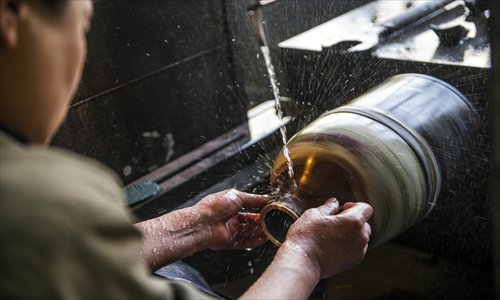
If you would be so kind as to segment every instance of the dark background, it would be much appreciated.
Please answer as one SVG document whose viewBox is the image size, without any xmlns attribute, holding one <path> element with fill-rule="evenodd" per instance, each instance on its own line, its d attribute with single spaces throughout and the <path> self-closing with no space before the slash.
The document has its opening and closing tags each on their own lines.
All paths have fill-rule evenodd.
<svg viewBox="0 0 500 300">
<path fill-rule="evenodd" d="M 95 2 L 95 13 L 88 39 L 88 57 L 81 85 L 75 96 L 67 117 L 53 144 L 98 159 L 119 174 L 124 183 L 128 183 L 237 126 L 245 121 L 247 109 L 272 97 L 262 56 L 258 56 L 259 51 L 247 12 L 247 1 L 237 0 L 101 0 Z M 280 79 L 283 77 L 277 46 L 278 42 L 326 21 L 367 1 L 284 0 L 265 8 L 266 27 Z"/>
</svg>

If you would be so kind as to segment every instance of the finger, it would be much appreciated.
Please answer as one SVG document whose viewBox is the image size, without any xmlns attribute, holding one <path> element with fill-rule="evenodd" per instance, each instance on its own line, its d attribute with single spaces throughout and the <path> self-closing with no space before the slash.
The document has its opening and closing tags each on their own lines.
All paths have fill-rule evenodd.
<svg viewBox="0 0 500 300">
<path fill-rule="evenodd" d="M 238 213 L 236 218 L 233 218 L 227 222 L 226 226 L 230 231 L 232 235 L 244 236 L 253 234 L 254 235 L 259 232 L 264 233 L 260 225 L 260 215 L 252 213 Z"/>
<path fill-rule="evenodd" d="M 260 226 L 256 226 L 246 225 L 240 228 L 240 230 L 235 236 L 240 239 L 252 239 L 256 238 L 265 237 L 265 234 L 263 230 Z"/>
<path fill-rule="evenodd" d="M 334 199 L 333 197 L 326 200 L 325 204 L 322 205 L 317 208 L 318 211 L 323 214 L 332 215 L 338 213 L 340 206 L 339 202 L 335 197 Z"/>
<path fill-rule="evenodd" d="M 239 212 L 237 216 L 237 221 L 241 226 L 239 227 L 239 231 L 249 230 L 253 230 L 255 228 L 261 228 L 260 223 L 260 216 L 259 214 L 251 213 L 245 213 Z"/>
<path fill-rule="evenodd" d="M 240 199 L 233 190 L 226 190 L 218 192 L 205 196 L 197 205 L 207 206 L 206 208 L 214 214 L 218 219 L 220 218 L 225 219 L 234 216 L 241 208 L 242 203 Z"/>
<path fill-rule="evenodd" d="M 256 213 L 253 213 L 242 212 L 238 213 L 238 218 L 243 221 L 243 220 L 251 224 L 260 224 L 260 214 Z"/>
<path fill-rule="evenodd" d="M 350 208 L 354 206 L 355 204 L 355 202 L 346 202 L 345 204 L 344 202 L 343 209 L 345 210 Z"/>
<path fill-rule="evenodd" d="M 265 234 L 262 228 L 259 224 L 255 224 L 247 223 L 247 225 L 241 227 L 239 232 L 235 236 L 238 243 L 241 247 L 245 248 L 249 248 L 258 246 L 264 243 L 267 239 Z"/>
<path fill-rule="evenodd" d="M 227 192 L 230 194 L 232 193 L 241 200 L 241 207 L 247 209 L 260 209 L 262 208 L 269 202 L 270 198 L 268 195 L 260 195 L 243 192 L 234 189 Z"/>
<path fill-rule="evenodd" d="M 342 212 L 338 214 L 339 216 L 344 215 L 348 215 L 353 216 L 357 218 L 361 218 L 362 223 L 367 222 L 367 220 L 372 216 L 373 212 L 373 211 L 372 207 L 368 204 L 363 202 L 360 202 L 352 203 L 349 202 L 344 204 L 344 209 Z"/>
<path fill-rule="evenodd" d="M 235 249 L 253 248 L 261 245 L 265 243 L 267 239 L 263 230 L 259 222 L 259 215 L 250 213 L 239 213 L 237 218 L 231 220 L 228 223 L 231 233 L 232 231 L 231 247 Z"/>
<path fill-rule="evenodd" d="M 371 235 L 371 225 L 370 227 L 369 223 L 366 222 L 365 224 L 364 222 L 363 231 L 366 235 L 367 234 L 368 237 L 372 236 Z"/>
<path fill-rule="evenodd" d="M 363 253 L 362 251 L 363 255 L 363 259 L 366 254 L 368 249 L 368 244 L 366 244 L 363 248 Z"/>
</svg>

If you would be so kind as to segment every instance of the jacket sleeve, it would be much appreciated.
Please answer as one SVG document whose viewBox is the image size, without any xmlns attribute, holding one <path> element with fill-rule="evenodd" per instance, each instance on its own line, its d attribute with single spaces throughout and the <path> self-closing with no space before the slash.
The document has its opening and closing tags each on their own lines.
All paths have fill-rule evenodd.
<svg viewBox="0 0 500 300">
<path fill-rule="evenodd" d="M 140 235 L 133 226 L 133 219 L 123 200 L 123 195 L 120 185 L 112 174 L 92 161 L 76 158 L 68 154 L 51 151 L 1 148 L 2 173 L 0 177 L 0 230 L 2 275 L 0 279 L 0 295 L 7 299 L 209 299 L 209 297 L 188 284 L 154 277 L 141 261 L 140 251 L 142 243 Z"/>
<path fill-rule="evenodd" d="M 61 259 L 57 262 L 62 298 L 103 299 L 210 299 L 210 297 L 187 283 L 158 278 L 150 274 L 149 270 L 141 260 L 140 253 L 142 244 L 140 234 L 132 225 L 132 220 L 127 209 L 121 202 L 99 201 L 99 203 L 89 203 L 87 198 L 85 204 L 88 208 L 79 210 L 78 215 L 72 218 L 78 226 L 75 233 L 71 235 L 71 240 L 68 251 L 61 251 Z"/>
</svg>

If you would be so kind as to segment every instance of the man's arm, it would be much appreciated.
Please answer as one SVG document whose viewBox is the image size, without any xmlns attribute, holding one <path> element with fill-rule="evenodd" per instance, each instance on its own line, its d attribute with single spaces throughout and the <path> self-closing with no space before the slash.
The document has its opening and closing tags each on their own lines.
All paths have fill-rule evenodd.
<svg viewBox="0 0 500 300">
<path fill-rule="evenodd" d="M 205 249 L 208 242 L 208 238 L 202 221 L 198 219 L 198 215 L 192 209 L 186 208 L 168 214 L 157 218 L 141 222 L 133 225 L 141 232 L 143 239 L 141 254 L 142 259 L 153 271 L 171 263 L 189 256 L 201 250 Z"/>
<path fill-rule="evenodd" d="M 217 249 L 241 249 L 259 246 L 266 241 L 265 235 L 260 227 L 258 214 L 250 213 L 242 213 L 240 209 L 261 209 L 268 200 L 268 196 L 255 195 L 233 190 L 226 190 L 206 197 L 194 206 L 172 212 L 156 218 L 135 224 L 136 228 L 141 232 L 143 237 L 142 258 L 149 267 L 154 270 L 191 255 L 206 248 Z"/>
<path fill-rule="evenodd" d="M 319 265 L 313 263 L 301 249 L 289 249 L 284 244 L 277 253 L 272 263 L 258 280 L 240 299 L 307 299 L 319 281 L 321 272 Z"/>
</svg>

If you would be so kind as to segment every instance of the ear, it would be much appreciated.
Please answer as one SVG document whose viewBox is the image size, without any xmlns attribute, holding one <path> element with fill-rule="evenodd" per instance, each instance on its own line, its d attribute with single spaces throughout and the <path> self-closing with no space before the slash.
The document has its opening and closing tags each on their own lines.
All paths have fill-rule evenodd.
<svg viewBox="0 0 500 300">
<path fill-rule="evenodd" d="M 19 20 L 21 4 L 19 0 L 0 0 L 0 45 L 5 46 L 8 48 L 12 48 L 17 45 Z"/>
</svg>

